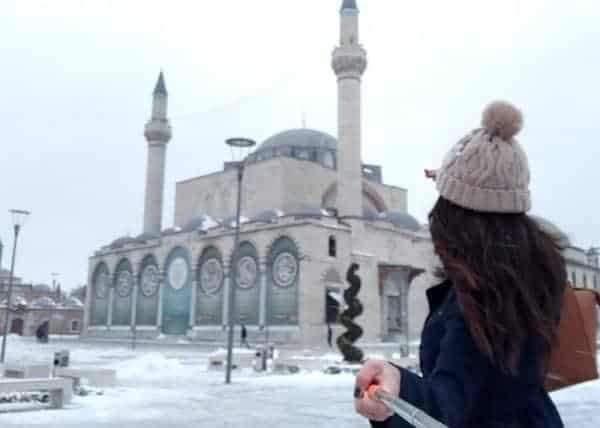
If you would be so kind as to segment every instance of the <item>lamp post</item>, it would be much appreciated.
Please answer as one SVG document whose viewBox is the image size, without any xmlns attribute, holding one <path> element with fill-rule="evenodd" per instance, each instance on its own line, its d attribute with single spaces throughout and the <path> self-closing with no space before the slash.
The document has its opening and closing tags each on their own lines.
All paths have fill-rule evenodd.
<svg viewBox="0 0 600 428">
<path fill-rule="evenodd" d="M 50 336 L 52 329 L 52 320 L 54 316 L 54 308 L 60 304 L 59 294 L 57 289 L 58 283 L 57 279 L 60 274 L 55 272 L 51 273 L 52 278 L 52 289 L 54 296 L 55 305 L 50 306 L 49 310 L 48 331 L 48 337 Z"/>
<path fill-rule="evenodd" d="M 242 192 L 242 184 L 245 165 L 245 156 L 256 143 L 252 140 L 244 138 L 231 138 L 226 140 L 226 144 L 231 147 L 232 152 L 237 171 L 237 196 L 236 217 L 234 246 L 233 255 L 234 253 L 234 264 L 238 255 L 240 232 L 241 208 Z M 228 322 L 228 340 L 227 347 L 226 384 L 231 384 L 231 379 L 232 359 L 234 328 L 235 324 L 234 315 L 234 307 L 236 286 L 235 281 L 238 273 L 235 264 L 231 270 L 233 277 L 229 282 L 229 290 L 227 306 Z M 236 152 L 238 157 L 236 160 Z"/>
<path fill-rule="evenodd" d="M 5 315 L 3 336 L 1 353 L 0 358 L 0 363 L 4 364 L 5 358 L 6 341 L 7 337 L 10 309 L 12 294 L 15 260 L 18 237 L 21 228 L 30 212 L 21 210 L 12 209 L 8 211 L 12 214 L 14 229 L 14 236 L 12 257 L 7 296 L 7 303 Z"/>
</svg>

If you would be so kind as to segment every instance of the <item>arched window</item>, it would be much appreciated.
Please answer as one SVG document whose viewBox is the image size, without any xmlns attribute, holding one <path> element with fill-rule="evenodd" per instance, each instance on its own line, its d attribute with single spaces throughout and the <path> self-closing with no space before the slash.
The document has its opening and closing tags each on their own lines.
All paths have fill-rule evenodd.
<svg viewBox="0 0 600 428">
<path fill-rule="evenodd" d="M 337 242 L 335 237 L 334 236 L 330 236 L 329 239 L 329 256 L 332 257 L 337 257 Z"/>
</svg>

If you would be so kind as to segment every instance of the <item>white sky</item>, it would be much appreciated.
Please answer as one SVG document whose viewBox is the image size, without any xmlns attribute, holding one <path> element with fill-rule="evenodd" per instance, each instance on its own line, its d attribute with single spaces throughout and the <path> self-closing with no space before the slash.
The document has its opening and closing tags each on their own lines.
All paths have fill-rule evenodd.
<svg viewBox="0 0 600 428">
<path fill-rule="evenodd" d="M 336 82 L 329 65 L 331 52 L 337 41 L 340 0 L 263 0 L 130 1 L 3 0 L 0 15 L 2 163 L 0 169 L 0 237 L 5 245 L 3 265 L 9 267 L 12 236 L 9 208 L 29 209 L 33 212 L 21 235 L 16 273 L 33 282 L 51 282 L 51 272 L 58 272 L 64 288 L 86 282 L 88 256 L 120 235 L 141 233 L 146 147 L 142 129 L 150 113 L 151 93 L 161 66 L 165 71 L 174 137 L 168 148 L 164 227 L 172 225 L 175 181 L 218 170 L 230 156 L 222 141 L 240 134 L 260 141 L 281 130 L 301 126 L 304 110 L 308 126 L 336 135 Z M 556 222 L 581 246 L 600 245 L 600 202 L 597 195 L 599 147 L 600 3 L 593 0 L 457 0 L 451 1 L 360 0 L 362 41 L 369 53 L 369 68 L 364 78 L 363 160 L 383 165 L 385 182 L 409 188 L 409 211 L 423 222 L 436 197 L 433 186 L 422 178 L 422 168 L 437 166 L 449 146 L 478 124 L 482 107 L 497 97 L 511 101 L 525 112 L 526 126 L 519 138 L 530 157 L 534 211 Z"/>
</svg>

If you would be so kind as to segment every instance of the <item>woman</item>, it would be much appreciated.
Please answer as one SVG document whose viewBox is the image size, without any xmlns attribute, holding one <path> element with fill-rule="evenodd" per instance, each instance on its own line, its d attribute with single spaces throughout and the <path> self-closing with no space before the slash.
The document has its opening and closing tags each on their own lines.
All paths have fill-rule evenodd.
<svg viewBox="0 0 600 428">
<path fill-rule="evenodd" d="M 412 426 L 390 412 L 383 404 L 364 393 L 372 384 L 411 403 L 451 428 L 562 427 L 561 418 L 543 386 L 545 363 L 557 335 L 558 320 L 564 287 L 567 281 L 561 250 L 553 238 L 541 230 L 537 223 L 525 214 L 530 209 L 529 170 L 526 155 L 514 138 L 522 126 L 522 114 L 510 104 L 497 102 L 488 106 L 483 115 L 483 127 L 470 133 L 453 147 L 444 160 L 442 168 L 433 174 L 440 196 L 429 216 L 430 229 L 435 251 L 441 262 L 439 275 L 444 282 L 426 291 L 431 311 L 423 329 L 420 352 L 422 377 L 382 361 L 368 360 L 358 374 L 355 406 L 359 413 L 371 420 L 373 427 L 395 428 Z"/>
</svg>

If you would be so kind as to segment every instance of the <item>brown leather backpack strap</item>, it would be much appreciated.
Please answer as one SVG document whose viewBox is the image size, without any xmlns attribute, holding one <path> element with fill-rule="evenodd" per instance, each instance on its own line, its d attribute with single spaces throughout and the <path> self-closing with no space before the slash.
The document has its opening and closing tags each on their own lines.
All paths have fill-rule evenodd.
<svg viewBox="0 0 600 428">
<path fill-rule="evenodd" d="M 582 288 L 574 287 L 572 288 L 576 291 L 584 291 L 588 292 L 593 293 L 596 299 L 597 305 L 600 306 L 600 292 L 596 290 L 587 288 Z"/>
</svg>

